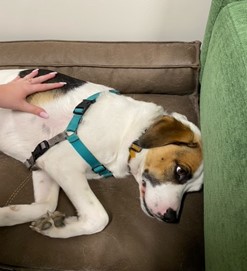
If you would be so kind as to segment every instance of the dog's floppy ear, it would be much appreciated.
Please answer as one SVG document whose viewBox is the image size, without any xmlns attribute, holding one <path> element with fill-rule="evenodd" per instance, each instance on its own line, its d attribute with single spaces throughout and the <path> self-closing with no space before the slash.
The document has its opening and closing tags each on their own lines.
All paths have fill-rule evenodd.
<svg viewBox="0 0 247 271">
<path fill-rule="evenodd" d="M 141 136 L 137 142 L 138 145 L 143 148 L 151 148 L 163 146 L 171 144 L 182 145 L 186 145 L 190 147 L 197 147 L 197 143 L 194 140 L 194 134 L 189 127 L 185 125 L 181 122 L 171 116 L 164 116 L 158 120 Z"/>
</svg>

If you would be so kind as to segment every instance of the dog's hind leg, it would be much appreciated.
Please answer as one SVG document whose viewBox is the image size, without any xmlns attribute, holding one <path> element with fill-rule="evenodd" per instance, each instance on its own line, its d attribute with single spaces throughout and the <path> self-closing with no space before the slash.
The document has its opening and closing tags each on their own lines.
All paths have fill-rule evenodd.
<svg viewBox="0 0 247 271">
<path fill-rule="evenodd" d="M 37 219 L 43 215 L 48 211 L 53 212 L 57 206 L 57 202 L 58 198 L 59 188 L 58 184 L 51 179 L 43 170 L 33 171 L 33 178 L 34 192 L 35 202 L 31 204 L 10 205 L 0 208 L 0 226 L 9 226 L 29 222 Z"/>
<path fill-rule="evenodd" d="M 57 218 L 60 214 L 56 212 L 53 214 L 47 214 L 47 219 L 45 223 L 47 222 L 51 225 L 48 228 L 47 225 L 42 225 L 42 220 L 37 226 L 34 230 L 47 236 L 55 238 L 66 238 L 81 235 L 86 235 L 95 233 L 103 230 L 108 223 L 109 219 L 107 214 L 105 210 L 97 198 L 94 194 L 89 186 L 88 182 L 83 173 L 74 169 L 69 170 L 67 166 L 66 172 L 63 172 L 64 168 L 65 167 L 61 167 L 59 171 L 59 178 L 58 182 L 61 187 L 65 192 L 75 207 L 77 211 L 77 216 L 65 218 L 61 226 L 57 228 L 52 221 L 52 217 Z M 58 177 L 56 173 L 52 170 L 49 174 L 55 179 L 55 176 Z M 41 218 L 45 221 L 45 217 Z"/>
</svg>

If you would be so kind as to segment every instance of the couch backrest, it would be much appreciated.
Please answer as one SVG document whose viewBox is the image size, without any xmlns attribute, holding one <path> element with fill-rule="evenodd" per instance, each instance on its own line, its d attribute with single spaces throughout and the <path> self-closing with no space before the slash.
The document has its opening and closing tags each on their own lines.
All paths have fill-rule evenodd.
<svg viewBox="0 0 247 271">
<path fill-rule="evenodd" d="M 61 72 L 81 79 L 114 87 L 124 93 L 159 93 L 183 95 L 192 93 L 198 90 L 199 58 L 200 42 L 138 42 L 101 42 L 49 41 L 24 41 L 20 42 L 0 42 L 0 69 L 29 68 L 43 67 Z"/>
</svg>

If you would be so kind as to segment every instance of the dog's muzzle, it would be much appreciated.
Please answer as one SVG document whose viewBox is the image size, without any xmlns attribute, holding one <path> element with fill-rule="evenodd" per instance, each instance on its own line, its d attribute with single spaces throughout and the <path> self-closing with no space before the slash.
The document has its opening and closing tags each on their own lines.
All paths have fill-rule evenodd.
<svg viewBox="0 0 247 271">
<path fill-rule="evenodd" d="M 159 220 L 169 223 L 177 223 L 178 221 L 178 215 L 176 211 L 171 208 L 168 208 L 164 214 L 162 214 L 159 212 L 156 214 L 152 212 L 153 211 L 149 209 L 145 199 L 146 182 L 144 179 L 142 182 L 142 186 L 141 191 L 142 197 L 141 197 L 143 204 L 143 206 L 146 212 L 149 216 L 157 218 Z"/>
</svg>

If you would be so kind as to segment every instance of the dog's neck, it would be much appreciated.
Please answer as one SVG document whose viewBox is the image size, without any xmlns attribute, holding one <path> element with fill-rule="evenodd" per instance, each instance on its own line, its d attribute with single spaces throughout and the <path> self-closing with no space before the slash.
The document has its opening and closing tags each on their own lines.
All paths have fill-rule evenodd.
<svg viewBox="0 0 247 271">
<path fill-rule="evenodd" d="M 130 173 L 134 176 L 138 183 L 140 183 L 142 180 L 142 174 L 145 160 L 147 153 L 148 150 L 143 148 L 141 152 L 137 152 L 134 157 L 129 160 L 129 165 Z"/>
</svg>

